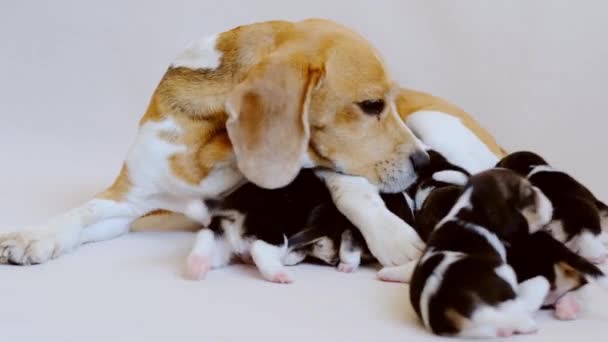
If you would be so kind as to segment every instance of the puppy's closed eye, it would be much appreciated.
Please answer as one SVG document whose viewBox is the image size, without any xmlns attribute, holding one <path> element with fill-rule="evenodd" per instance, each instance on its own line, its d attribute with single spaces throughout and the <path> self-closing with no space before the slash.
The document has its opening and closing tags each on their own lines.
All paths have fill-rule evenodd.
<svg viewBox="0 0 608 342">
<path fill-rule="evenodd" d="M 372 115 L 378 115 L 383 112 L 384 108 L 385 108 L 385 104 L 384 100 L 380 99 L 375 99 L 373 100 L 367 100 L 359 102 L 357 104 L 365 114 Z"/>
</svg>

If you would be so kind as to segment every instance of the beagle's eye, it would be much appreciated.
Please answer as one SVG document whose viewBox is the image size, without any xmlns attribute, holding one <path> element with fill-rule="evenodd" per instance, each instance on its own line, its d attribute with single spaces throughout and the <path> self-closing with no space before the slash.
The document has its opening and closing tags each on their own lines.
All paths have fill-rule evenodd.
<svg viewBox="0 0 608 342">
<path fill-rule="evenodd" d="M 363 112 L 369 115 L 379 115 L 384 110 L 385 106 L 385 104 L 384 100 L 380 99 L 375 99 L 377 100 L 367 100 L 357 103 Z"/>
</svg>

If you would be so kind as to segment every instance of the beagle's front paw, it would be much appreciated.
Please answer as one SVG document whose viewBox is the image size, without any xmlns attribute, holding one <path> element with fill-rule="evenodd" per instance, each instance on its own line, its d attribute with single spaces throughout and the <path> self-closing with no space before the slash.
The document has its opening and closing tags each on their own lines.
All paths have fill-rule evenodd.
<svg viewBox="0 0 608 342">
<path fill-rule="evenodd" d="M 418 261 L 412 261 L 401 266 L 389 267 L 385 267 L 380 270 L 377 274 L 378 278 L 383 281 L 390 282 L 409 283 L 411 280 L 414 271 Z"/>
<path fill-rule="evenodd" d="M 46 231 L 24 231 L 14 233 L 0 234 L 0 264 L 10 263 L 20 265 L 40 264 L 58 256 L 66 250 L 68 244 L 61 238 L 60 234 Z"/>
<path fill-rule="evenodd" d="M 352 264 L 344 262 L 340 262 L 337 267 L 338 271 L 345 273 L 351 273 L 355 271 L 358 267 L 360 265 L 356 264 Z"/>
<path fill-rule="evenodd" d="M 421 240 L 413 228 L 399 218 L 395 216 L 389 220 L 382 220 L 374 230 L 366 235 L 365 239 L 371 252 L 383 266 L 392 266 L 403 265 L 412 261 L 418 260 L 425 246 L 424 242 Z"/>
</svg>

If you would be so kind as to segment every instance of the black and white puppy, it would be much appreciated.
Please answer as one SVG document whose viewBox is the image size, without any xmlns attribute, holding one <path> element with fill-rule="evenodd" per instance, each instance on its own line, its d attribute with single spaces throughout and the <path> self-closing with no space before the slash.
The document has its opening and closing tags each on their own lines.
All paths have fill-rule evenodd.
<svg viewBox="0 0 608 342">
<path fill-rule="evenodd" d="M 572 292 L 592 281 L 605 288 L 608 287 L 608 282 L 603 272 L 597 267 L 584 258 L 571 251 L 562 243 L 553 238 L 548 232 L 541 230 L 529 236 L 514 241 L 507 247 L 507 261 L 515 271 L 519 283 L 540 275 L 549 281 L 550 290 L 543 304 L 545 308 L 555 308 L 554 314 L 558 319 L 567 320 L 575 319 L 580 310 L 581 306 Z"/>
<path fill-rule="evenodd" d="M 502 159 L 496 166 L 510 169 L 529 179 L 531 183 L 542 190 L 552 203 L 554 209 L 552 222 L 546 227 L 556 239 L 565 244 L 574 252 L 595 263 L 602 263 L 608 259 L 608 252 L 601 240 L 602 227 L 608 231 L 608 208 L 600 201 L 582 184 L 566 173 L 553 168 L 540 156 L 531 152 L 523 151 L 510 154 Z"/>
<path fill-rule="evenodd" d="M 430 160 L 429 165 L 419 172 L 417 181 L 403 194 L 409 201 L 413 217 L 413 226 L 424 242 L 426 242 L 437 224 L 445 217 L 463 192 L 470 175 L 467 171 L 451 163 L 436 151 L 428 150 Z M 385 267 L 378 272 L 378 278 L 383 281 L 396 282 L 409 282 L 416 263 L 412 262 L 401 266 Z"/>
<path fill-rule="evenodd" d="M 427 328 L 435 334 L 466 337 L 488 337 L 507 336 L 517 333 L 531 333 L 536 331 L 536 324 L 531 314 L 540 308 L 549 290 L 549 283 L 544 277 L 535 277 L 519 284 L 515 272 L 507 262 L 507 252 L 504 244 L 539 230 L 550 221 L 552 214 L 551 203 L 541 191 L 524 178 L 507 169 L 493 169 L 475 175 L 470 178 L 462 194 L 446 216 L 439 222 L 429 238 L 426 250 L 413 272 L 410 288 L 410 300 L 417 314 Z"/>
<path fill-rule="evenodd" d="M 448 212 L 460 195 L 470 175 L 466 170 L 449 162 L 444 156 L 433 150 L 428 150 L 430 161 L 428 165 L 419 172 L 417 181 L 405 191 L 414 201 L 413 211 L 414 221 L 414 225 L 422 240 L 426 242 L 430 234 L 436 225 Z"/>
<path fill-rule="evenodd" d="M 338 267 L 341 271 L 350 272 L 357 268 L 361 261 L 373 260 L 361 234 L 336 208 L 326 187 L 312 170 L 302 170 L 293 182 L 283 188 L 270 190 L 259 187 L 251 183 L 245 184 L 222 200 L 207 203 L 211 209 L 212 219 L 210 226 L 200 230 L 187 261 L 187 276 L 193 279 L 202 279 L 210 269 L 226 266 L 235 256 L 247 262 L 252 261 L 266 280 L 281 283 L 291 283 L 293 279 L 284 266 L 295 265 L 309 256 Z M 403 200 L 401 205 L 393 200 L 396 195 L 382 195 L 389 207 L 409 209 Z"/>
<path fill-rule="evenodd" d="M 285 263 L 291 266 L 302 261 L 307 257 L 312 257 L 331 265 L 337 265 L 339 271 L 346 272 L 352 272 L 363 262 L 373 261 L 374 259 L 366 245 L 363 237 L 359 231 L 345 216 L 340 213 L 332 202 L 325 202 L 316 206 L 311 212 L 305 228 L 293 235 L 287 240 L 288 254 Z"/>
</svg>

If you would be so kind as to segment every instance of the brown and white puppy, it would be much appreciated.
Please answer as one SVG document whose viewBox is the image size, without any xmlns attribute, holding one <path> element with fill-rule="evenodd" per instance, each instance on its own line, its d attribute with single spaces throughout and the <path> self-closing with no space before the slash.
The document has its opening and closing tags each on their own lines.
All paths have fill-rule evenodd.
<svg viewBox="0 0 608 342">
<path fill-rule="evenodd" d="M 549 290 L 549 284 L 544 277 L 536 277 L 518 284 L 514 270 L 507 263 L 506 244 L 540 230 L 551 218 L 551 204 L 541 191 L 524 178 L 509 170 L 503 169 L 493 169 L 472 176 L 466 186 L 464 191 L 446 217 L 439 222 L 429 239 L 426 250 L 415 269 L 411 280 L 410 297 L 413 307 L 425 326 L 435 334 L 466 337 L 488 337 L 507 336 L 517 333 L 532 333 L 537 329 L 532 313 L 540 308 Z"/>
<path fill-rule="evenodd" d="M 606 206 L 594 196 L 592 192 L 568 174 L 552 167 L 541 157 L 533 152 L 522 151 L 510 154 L 502 159 L 496 166 L 510 169 L 529 179 L 534 185 L 541 189 L 553 204 L 554 209 L 552 222 L 546 227 L 556 239 L 565 244 L 574 252 L 595 263 L 602 263 L 608 259 L 608 251 L 602 242 L 600 236 L 603 229 L 608 231 L 608 221 L 606 217 Z"/>
<path fill-rule="evenodd" d="M 203 200 L 221 197 L 247 180 L 266 188 L 276 188 L 289 184 L 303 167 L 321 166 L 332 171 L 323 173 L 338 208 L 360 229 L 373 253 L 385 264 L 401 263 L 418 256 L 422 245 L 412 228 L 392 215 L 383 205 L 377 205 L 378 191 L 395 192 L 405 189 L 414 179 L 416 164 L 425 164 L 427 157 L 417 140 L 397 113 L 396 99 L 401 95 L 374 48 L 355 32 L 330 21 L 312 19 L 299 22 L 273 21 L 242 26 L 194 42 L 173 61 L 154 92 L 140 124 L 139 131 L 119 175 L 111 186 L 91 200 L 43 223 L 17 232 L 0 235 L 0 262 L 20 264 L 41 263 L 70 251 L 83 244 L 112 238 L 127 232 L 134 221 L 147 214 L 164 210 L 182 214 L 204 225 L 210 224 L 210 216 Z M 346 201 L 340 200 L 344 193 L 357 193 Z"/>
</svg>

